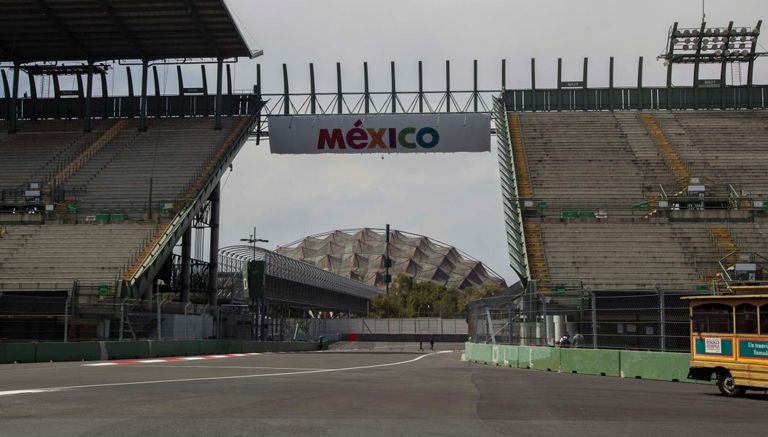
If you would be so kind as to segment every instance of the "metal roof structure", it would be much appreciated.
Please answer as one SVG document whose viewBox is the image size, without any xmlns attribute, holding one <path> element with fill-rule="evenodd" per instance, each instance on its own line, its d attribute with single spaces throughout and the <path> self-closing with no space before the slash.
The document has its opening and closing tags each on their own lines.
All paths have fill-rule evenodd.
<svg viewBox="0 0 768 437">
<path fill-rule="evenodd" d="M 261 50 L 250 48 L 237 27 L 224 0 L 1 0 L 0 4 L 0 62 L 70 61 L 91 60 L 198 58 L 212 58 L 255 57 L 262 54 Z"/>
<path fill-rule="evenodd" d="M 384 229 L 362 228 L 361 229 L 339 230 L 311 236 L 277 248 L 277 253 L 310 263 L 322 269 L 377 287 L 384 287 L 386 242 Z M 394 230 L 390 230 L 389 256 L 392 261 L 391 274 L 403 273 L 418 280 L 433 282 L 462 290 L 471 286 L 492 283 L 505 288 L 507 284 L 503 278 L 481 262 L 460 251 L 454 247 L 425 236 Z"/>
<path fill-rule="evenodd" d="M 380 293 L 380 290 L 362 283 L 321 269 L 311 264 L 294 259 L 263 248 L 257 247 L 250 246 L 242 245 L 223 247 L 219 251 L 219 263 L 221 272 L 236 273 L 242 273 L 245 263 L 251 260 L 266 260 L 266 275 L 278 278 L 298 284 L 315 287 L 333 292 L 370 300 Z"/>
</svg>

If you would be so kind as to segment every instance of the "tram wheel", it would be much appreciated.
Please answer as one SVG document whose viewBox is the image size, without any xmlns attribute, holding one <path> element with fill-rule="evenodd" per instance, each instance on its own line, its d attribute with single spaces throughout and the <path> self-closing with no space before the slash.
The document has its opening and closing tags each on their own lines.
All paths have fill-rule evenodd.
<svg viewBox="0 0 768 437">
<path fill-rule="evenodd" d="M 734 381 L 734 379 L 730 373 L 726 371 L 718 375 L 717 381 L 717 385 L 720 392 L 724 395 L 730 397 L 735 397 L 743 395 L 746 391 L 746 388 L 742 386 L 737 386 Z"/>
</svg>

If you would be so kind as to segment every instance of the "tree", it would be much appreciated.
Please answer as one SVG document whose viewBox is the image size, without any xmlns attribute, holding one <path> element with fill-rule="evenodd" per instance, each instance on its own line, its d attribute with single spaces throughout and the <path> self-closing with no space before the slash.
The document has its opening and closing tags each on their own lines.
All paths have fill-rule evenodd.
<svg viewBox="0 0 768 437">
<path fill-rule="evenodd" d="M 377 317 L 463 317 L 466 304 L 466 293 L 455 288 L 451 288 L 429 281 L 420 282 L 400 272 L 395 278 L 390 287 L 390 295 L 378 295 L 373 302 L 372 313 Z M 501 289 L 497 287 L 480 287 L 476 290 L 471 288 L 471 300 L 488 295 L 498 293 Z"/>
</svg>

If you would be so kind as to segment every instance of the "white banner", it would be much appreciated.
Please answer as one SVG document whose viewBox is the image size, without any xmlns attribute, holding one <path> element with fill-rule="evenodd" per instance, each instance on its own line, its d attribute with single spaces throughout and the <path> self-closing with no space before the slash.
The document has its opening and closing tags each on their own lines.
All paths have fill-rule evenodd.
<svg viewBox="0 0 768 437">
<path fill-rule="evenodd" d="M 490 151 L 490 115 L 477 113 L 460 114 L 419 114 L 274 116 L 269 117 L 269 137 L 271 153 L 282 154 L 356 153 L 389 153 L 486 152 Z"/>
</svg>

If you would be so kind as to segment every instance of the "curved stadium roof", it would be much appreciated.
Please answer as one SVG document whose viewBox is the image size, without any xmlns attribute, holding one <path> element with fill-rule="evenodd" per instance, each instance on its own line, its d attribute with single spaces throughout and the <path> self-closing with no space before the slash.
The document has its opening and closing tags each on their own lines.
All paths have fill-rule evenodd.
<svg viewBox="0 0 768 437">
<path fill-rule="evenodd" d="M 384 256 L 386 249 L 385 230 L 372 228 L 361 228 L 357 229 L 337 230 L 311 236 L 277 248 L 277 253 L 312 264 L 325 270 L 381 288 L 385 287 L 384 280 Z M 505 280 L 481 262 L 451 246 L 425 236 L 390 229 L 390 257 L 392 261 L 391 274 L 403 273 L 420 281 L 430 281 L 451 287 L 462 289 L 472 286 L 490 283 L 506 287 Z"/>
</svg>

